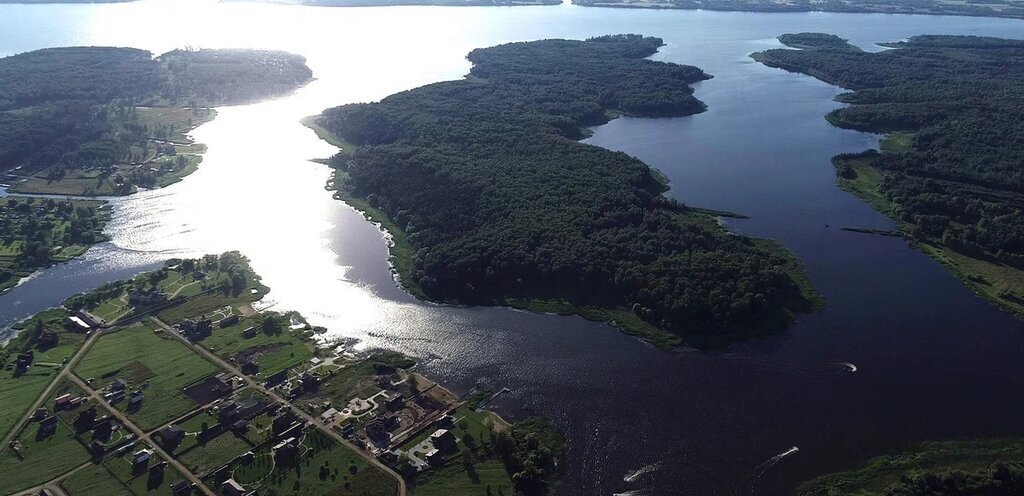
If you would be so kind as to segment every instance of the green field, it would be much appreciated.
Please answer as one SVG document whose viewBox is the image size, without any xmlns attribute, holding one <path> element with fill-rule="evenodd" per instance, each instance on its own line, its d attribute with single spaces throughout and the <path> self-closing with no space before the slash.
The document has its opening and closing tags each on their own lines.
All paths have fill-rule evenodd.
<svg viewBox="0 0 1024 496">
<path fill-rule="evenodd" d="M 181 393 L 182 388 L 218 371 L 217 367 L 192 351 L 182 343 L 149 325 L 137 324 L 100 338 L 75 369 L 76 375 L 83 379 L 95 378 L 93 387 L 101 388 L 118 378 L 125 379 L 129 384 L 129 389 L 142 389 L 145 397 L 142 408 L 137 412 L 124 412 L 143 430 L 152 429 L 183 415 L 196 408 L 193 401 Z M 124 411 L 126 403 L 119 403 L 116 407 Z"/>
<path fill-rule="evenodd" d="M 100 494 L 107 496 L 135 496 L 122 482 L 118 480 L 102 465 L 91 465 L 81 470 L 61 482 L 61 487 L 71 496 L 90 496 Z"/>
<path fill-rule="evenodd" d="M 85 340 L 82 335 L 66 332 L 61 329 L 60 323 L 67 314 L 61 310 L 50 310 L 38 315 L 25 326 L 29 327 L 17 338 L 11 341 L 3 350 L 5 363 L 10 365 L 0 369 L 0 411 L 0 437 L 7 434 L 17 421 L 27 410 L 59 372 L 64 358 L 73 355 Z M 42 329 L 60 331 L 60 343 L 54 347 L 43 350 L 28 340 L 32 335 L 36 320 L 42 322 Z M 22 375 L 16 376 L 13 369 L 13 362 L 18 352 L 30 349 L 34 351 L 35 363 Z"/>
<path fill-rule="evenodd" d="M 187 451 L 179 451 L 180 455 L 175 455 L 187 468 L 198 476 L 202 476 L 208 472 L 227 463 L 251 449 L 250 445 L 244 440 L 237 437 L 232 432 L 226 432 L 203 444 L 197 444 Z M 208 425 L 215 426 L 216 420 L 211 418 Z"/>
<path fill-rule="evenodd" d="M 90 457 L 84 447 L 75 439 L 71 429 L 59 420 L 56 434 L 41 440 L 37 439 L 38 423 L 31 423 L 19 434 L 16 441 L 22 446 L 16 450 L 7 447 L 0 455 L 0 481 L 3 481 L 3 489 L 12 492 L 44 483 L 88 461 Z"/>
<path fill-rule="evenodd" d="M 263 378 L 279 371 L 307 363 L 313 356 L 315 343 L 310 336 L 310 331 L 302 330 L 291 330 L 286 327 L 270 332 L 264 331 L 261 326 L 264 315 L 256 315 L 251 317 L 242 318 L 238 324 L 222 329 L 216 328 L 211 336 L 204 339 L 202 345 L 227 360 L 233 360 L 240 364 L 243 356 L 254 358 L 261 368 L 258 377 Z M 249 327 L 256 327 L 258 331 L 255 337 L 246 339 L 242 332 Z"/>
<path fill-rule="evenodd" d="M 397 493 L 397 483 L 390 477 L 347 448 L 318 430 L 311 430 L 305 434 L 301 442 L 301 459 L 296 467 L 285 467 L 273 463 L 269 452 L 265 449 L 260 451 L 251 465 L 246 466 L 238 462 L 232 467 L 231 475 L 249 490 L 259 490 L 259 494 L 272 494 L 302 496 L 325 495 L 339 496 L 358 495 L 392 495 Z M 218 487 L 222 480 L 206 480 L 213 487 Z"/>
</svg>

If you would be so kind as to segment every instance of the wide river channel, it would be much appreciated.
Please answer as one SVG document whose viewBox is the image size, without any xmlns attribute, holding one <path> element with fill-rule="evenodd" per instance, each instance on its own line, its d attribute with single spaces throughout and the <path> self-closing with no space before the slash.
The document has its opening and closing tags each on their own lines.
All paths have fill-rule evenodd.
<svg viewBox="0 0 1024 496">
<path fill-rule="evenodd" d="M 360 347 L 388 347 L 422 358 L 421 371 L 462 393 L 479 384 L 512 390 L 495 404 L 511 419 L 535 413 L 551 417 L 570 439 L 564 495 L 785 494 L 806 479 L 921 440 L 1024 434 L 1024 324 L 975 297 L 938 264 L 897 239 L 840 231 L 843 226 L 888 228 L 891 222 L 836 186 L 830 156 L 874 147 L 878 137 L 834 128 L 823 119 L 841 89 L 752 62 L 748 53 L 777 46 L 777 34 L 814 30 L 838 34 L 869 50 L 915 34 L 969 34 L 1024 38 L 1024 21 L 955 17 L 840 14 L 779 14 L 552 7 L 456 7 L 323 8 L 211 1 L 145 0 L 137 3 L 104 5 L 0 5 L 0 56 L 67 44 L 133 46 L 159 53 L 184 46 L 275 48 L 305 55 L 317 79 L 287 98 L 254 105 L 219 109 L 219 117 L 192 133 L 210 148 L 199 171 L 169 188 L 115 200 L 109 242 L 94 247 L 81 259 L 44 271 L 0 298 L 0 328 L 102 283 L 152 269 L 168 258 L 240 249 L 272 289 L 266 305 L 295 310 Z M 671 195 L 693 205 L 739 212 L 752 218 L 728 223 L 734 231 L 781 240 L 804 261 L 812 281 L 829 302 L 826 310 L 801 317 L 789 331 L 717 352 L 663 352 L 600 324 L 573 317 L 546 316 L 500 308 L 451 308 L 420 303 L 395 286 L 389 271 L 385 240 L 377 228 L 323 190 L 330 170 L 307 159 L 329 156 L 333 150 L 297 122 L 335 104 L 374 100 L 424 84 L 461 77 L 470 67 L 464 55 L 473 48 L 513 41 L 631 32 L 662 37 L 667 45 L 653 58 L 699 66 L 715 78 L 698 84 L 696 96 L 708 104 L 708 113 L 677 119 L 619 119 L 597 129 L 589 143 L 635 154 L 672 179 Z"/>
</svg>

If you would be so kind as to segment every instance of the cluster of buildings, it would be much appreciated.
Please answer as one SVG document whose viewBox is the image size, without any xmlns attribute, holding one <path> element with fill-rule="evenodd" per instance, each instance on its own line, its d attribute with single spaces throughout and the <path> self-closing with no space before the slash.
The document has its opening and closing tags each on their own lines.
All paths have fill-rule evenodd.
<svg viewBox="0 0 1024 496">
<path fill-rule="evenodd" d="M 182 320 L 178 325 L 182 335 L 192 342 L 200 341 L 212 335 L 213 327 L 213 320 L 203 317 L 198 320 L 186 319 Z"/>
</svg>

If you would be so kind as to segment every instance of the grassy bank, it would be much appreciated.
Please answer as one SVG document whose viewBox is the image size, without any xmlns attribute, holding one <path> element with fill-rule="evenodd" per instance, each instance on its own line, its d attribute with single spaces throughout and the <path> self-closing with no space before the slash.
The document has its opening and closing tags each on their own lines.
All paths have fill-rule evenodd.
<svg viewBox="0 0 1024 496">
<path fill-rule="evenodd" d="M 798 491 L 801 496 L 823 496 L 845 494 L 865 496 L 889 494 L 888 490 L 906 478 L 913 478 L 932 474 L 941 475 L 955 471 L 970 472 L 984 471 L 996 463 L 1024 462 L 1024 439 L 999 439 L 995 440 L 971 440 L 936 442 L 927 442 L 896 454 L 873 458 L 864 465 L 852 470 L 819 477 L 802 485 Z"/>
<path fill-rule="evenodd" d="M 976 295 L 997 306 L 1018 316 L 1024 317 L 1024 271 L 996 261 L 971 257 L 955 251 L 932 240 L 919 240 L 912 240 L 912 245 L 939 262 L 949 270 Z M 862 199 L 875 209 L 885 214 L 896 222 L 899 230 L 905 232 L 910 230 L 912 226 L 900 220 L 895 214 L 895 205 L 880 192 L 879 188 L 884 172 L 868 164 L 869 159 L 861 158 L 853 158 L 841 161 L 837 159 L 837 166 L 848 166 L 854 173 L 845 177 L 840 175 L 838 181 L 840 187 Z M 897 146 L 906 139 L 902 133 L 882 141 L 882 148 Z"/>
</svg>

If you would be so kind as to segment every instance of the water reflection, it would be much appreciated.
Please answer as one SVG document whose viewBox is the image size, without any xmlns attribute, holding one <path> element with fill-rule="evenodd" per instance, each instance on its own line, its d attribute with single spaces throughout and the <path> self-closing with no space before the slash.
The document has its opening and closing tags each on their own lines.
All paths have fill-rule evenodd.
<svg viewBox="0 0 1024 496">
<path fill-rule="evenodd" d="M 722 13 L 587 9 L 570 6 L 527 8 L 315 8 L 208 1 L 151 0 L 121 5 L 0 5 L 0 55 L 57 45 L 129 45 L 160 52 L 183 46 L 276 48 L 306 55 L 317 79 L 284 100 L 220 109 L 218 118 L 193 132 L 210 149 L 198 172 L 169 188 L 115 200 L 110 242 L 96 246 L 84 258 L 47 270 L 0 299 L 0 322 L 4 327 L 71 294 L 154 267 L 166 258 L 237 249 L 249 256 L 272 290 L 267 303 L 300 311 L 337 337 L 358 338 L 364 346 L 388 346 L 426 359 L 424 370 L 463 391 L 479 381 L 513 389 L 498 402 L 510 416 L 525 415 L 524 406 L 554 418 L 571 439 L 565 494 L 586 495 L 636 491 L 640 494 L 782 492 L 804 478 L 904 443 L 932 437 L 1021 433 L 1013 413 L 1024 407 L 1024 370 L 1019 362 L 1024 340 L 1020 324 L 976 299 L 935 263 L 896 240 L 837 231 L 843 225 L 886 227 L 889 221 L 835 187 L 829 156 L 873 146 L 875 137 L 831 128 L 822 118 L 838 90 L 813 80 L 757 65 L 746 54 L 775 45 L 780 32 L 831 31 L 864 46 L 921 33 L 961 33 L 1024 37 L 1024 24 L 1011 20 L 871 15 Z M 604 326 L 573 318 L 541 316 L 505 309 L 440 307 L 416 302 L 392 283 L 383 237 L 378 230 L 322 189 L 330 171 L 306 159 L 328 156 L 334 151 L 297 122 L 300 118 L 341 103 L 372 100 L 429 82 L 460 77 L 470 68 L 464 54 L 475 47 L 546 37 L 582 37 L 623 31 L 662 36 L 668 44 L 656 58 L 699 65 L 716 78 L 699 84 L 697 96 L 710 105 L 709 112 L 688 118 L 660 120 L 620 119 L 597 130 L 592 143 L 632 153 L 665 171 L 673 182 L 672 194 L 692 204 L 738 211 L 754 217 L 731 225 L 738 230 L 781 240 L 805 259 L 813 281 L 829 299 L 829 310 L 805 317 L 787 333 L 718 353 L 665 354 Z M 771 461 L 795 445 L 801 450 Z"/>
</svg>

